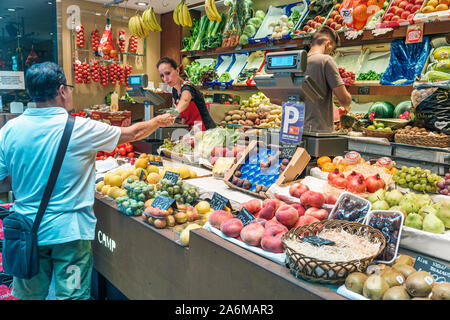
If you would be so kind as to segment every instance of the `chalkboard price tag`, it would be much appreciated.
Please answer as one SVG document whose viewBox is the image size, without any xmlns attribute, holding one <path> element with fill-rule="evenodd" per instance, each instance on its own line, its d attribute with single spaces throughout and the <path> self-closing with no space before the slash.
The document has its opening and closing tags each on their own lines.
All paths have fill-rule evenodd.
<svg viewBox="0 0 450 320">
<path fill-rule="evenodd" d="M 139 179 L 140 180 L 142 181 L 144 177 L 145 173 L 143 169 L 140 174 Z"/>
<path fill-rule="evenodd" d="M 153 201 L 151 205 L 153 207 L 158 208 L 162 210 L 167 210 L 172 206 L 174 205 L 175 201 L 175 199 L 169 197 L 161 196 L 157 196 Z"/>
<path fill-rule="evenodd" d="M 370 93 L 370 87 L 368 86 L 359 86 L 358 89 L 358 94 L 361 95 L 369 95 Z"/>
<path fill-rule="evenodd" d="M 281 145 L 282 149 L 281 150 L 280 158 L 283 159 L 285 158 L 290 160 L 292 158 L 296 151 L 298 147 L 299 146 L 295 144 L 283 143 Z"/>
<path fill-rule="evenodd" d="M 433 260 L 427 259 L 421 256 L 417 256 L 414 264 L 414 268 L 418 271 L 425 271 L 430 273 L 433 277 L 436 282 L 450 282 L 450 268 Z"/>
<path fill-rule="evenodd" d="M 174 184 L 176 184 L 178 180 L 180 174 L 170 171 L 166 171 L 164 176 L 163 179 L 167 179 L 173 183 Z"/>
<path fill-rule="evenodd" d="M 149 161 L 149 164 L 152 165 L 158 166 L 161 167 L 163 166 L 163 163 L 160 161 Z"/>
<path fill-rule="evenodd" d="M 225 206 L 227 206 L 229 203 L 229 199 L 221 195 L 216 192 L 214 192 L 214 194 L 210 202 L 210 207 L 215 210 L 224 210 Z"/>
<path fill-rule="evenodd" d="M 247 209 L 243 208 L 242 209 L 237 216 L 237 218 L 241 220 L 244 226 L 248 225 L 251 221 L 255 219 L 253 215 L 248 212 Z"/>
<path fill-rule="evenodd" d="M 317 246 L 328 245 L 332 245 L 336 243 L 333 241 L 315 236 L 311 236 L 309 237 L 305 237 L 300 239 L 300 240 L 305 241 Z"/>
<path fill-rule="evenodd" d="M 221 83 L 219 89 L 219 90 L 223 91 L 227 89 L 227 85 L 225 83 Z"/>
</svg>

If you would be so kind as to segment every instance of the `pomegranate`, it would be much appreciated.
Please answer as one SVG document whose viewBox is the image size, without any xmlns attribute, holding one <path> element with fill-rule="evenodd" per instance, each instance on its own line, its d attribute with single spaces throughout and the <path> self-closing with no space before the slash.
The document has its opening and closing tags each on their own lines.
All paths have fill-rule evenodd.
<svg viewBox="0 0 450 320">
<path fill-rule="evenodd" d="M 347 176 L 347 180 L 349 181 L 353 179 L 361 177 L 364 180 L 365 179 L 363 175 L 357 172 L 353 171 Z"/>
<path fill-rule="evenodd" d="M 329 184 L 334 185 L 334 182 L 333 182 L 336 177 L 339 176 L 340 173 L 338 169 L 334 169 L 333 171 L 329 172 L 327 179 L 329 183 Z"/>
<path fill-rule="evenodd" d="M 359 177 L 357 178 L 356 178 L 348 180 L 347 185 L 347 189 L 349 192 L 356 193 L 362 193 L 366 192 L 367 188 L 366 184 L 363 178 Z"/>
<path fill-rule="evenodd" d="M 376 174 L 376 175 L 368 177 L 365 181 L 367 187 L 367 191 L 371 193 L 373 193 L 380 189 L 385 187 L 385 183 L 383 179 L 381 178 L 379 174 Z"/>
<path fill-rule="evenodd" d="M 332 185 L 337 188 L 344 189 L 346 189 L 348 180 L 347 180 L 343 174 L 341 174 L 336 177 L 335 177 Z"/>
</svg>

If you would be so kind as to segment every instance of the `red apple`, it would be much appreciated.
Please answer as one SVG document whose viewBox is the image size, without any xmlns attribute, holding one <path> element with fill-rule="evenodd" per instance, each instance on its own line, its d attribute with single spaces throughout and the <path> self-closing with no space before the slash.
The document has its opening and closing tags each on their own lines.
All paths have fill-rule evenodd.
<svg viewBox="0 0 450 320">
<path fill-rule="evenodd" d="M 415 6 L 414 5 L 413 3 L 407 3 L 409 4 L 405 7 L 405 11 L 410 11 L 411 13 L 411 9 Z"/>
<path fill-rule="evenodd" d="M 421 8 L 421 5 L 417 5 L 417 4 L 413 6 L 411 10 L 412 13 L 414 13 Z"/>
<path fill-rule="evenodd" d="M 321 21 L 321 16 L 316 16 L 314 19 L 314 21 L 320 23 Z"/>
<path fill-rule="evenodd" d="M 309 20 L 307 23 L 307 26 L 312 27 L 312 23 L 315 22 L 313 20 Z"/>
<path fill-rule="evenodd" d="M 285 205 L 280 207 L 277 211 L 275 215 L 276 219 L 282 224 L 289 228 L 291 228 L 297 222 L 299 215 L 298 217 L 298 212 L 296 209 L 289 205 Z"/>
<path fill-rule="evenodd" d="M 307 25 L 306 24 L 303 28 L 304 33 L 305 32 L 308 32 L 309 26 Z"/>
<path fill-rule="evenodd" d="M 342 25 L 340 24 L 336 24 L 334 28 L 335 31 L 336 29 L 336 31 L 342 28 Z"/>
<path fill-rule="evenodd" d="M 409 3 L 409 2 L 404 0 L 403 2 L 402 0 L 398 6 L 400 8 L 405 9 L 406 7 Z"/>
<path fill-rule="evenodd" d="M 400 18 L 401 15 L 404 11 L 405 10 L 401 8 L 397 8 L 396 12 L 395 10 L 395 15 L 399 16 Z"/>
<path fill-rule="evenodd" d="M 389 13 L 391 13 L 395 14 L 395 13 L 398 8 L 397 6 L 393 6 L 389 9 Z"/>
<path fill-rule="evenodd" d="M 337 24 L 336 22 L 332 22 L 330 25 L 331 28 L 334 29 L 335 29 L 335 28 Z"/>
<path fill-rule="evenodd" d="M 407 18 L 411 13 L 408 11 L 404 11 L 401 16 L 402 19 L 407 19 Z"/>
<path fill-rule="evenodd" d="M 424 0 L 415 0 L 414 3 L 416 5 L 420 5 L 420 6 L 426 1 Z"/>
<path fill-rule="evenodd" d="M 414 16 L 413 12 L 412 14 L 410 14 L 407 18 L 407 20 L 413 20 Z"/>
<path fill-rule="evenodd" d="M 244 226 L 241 220 L 237 218 L 231 218 L 233 219 L 227 220 L 222 223 L 220 228 L 223 234 L 230 237 L 234 237 L 234 238 L 239 236 L 241 231 Z"/>
<path fill-rule="evenodd" d="M 384 20 L 386 21 L 390 21 L 391 19 L 394 15 L 393 13 L 388 13 L 387 15 L 386 13 Z"/>
<path fill-rule="evenodd" d="M 325 25 L 326 24 L 328 26 L 330 26 L 331 23 L 335 21 L 334 20 L 330 18 L 326 21 Z"/>
<path fill-rule="evenodd" d="M 300 198 L 302 194 L 309 190 L 309 188 L 305 185 L 301 183 L 295 183 L 289 187 L 289 194 L 294 197 L 299 198 Z"/>
<path fill-rule="evenodd" d="M 265 229 L 261 240 L 261 246 L 264 250 L 275 253 L 282 253 L 284 250 L 282 243 L 281 237 L 288 231 L 286 227 L 279 225 L 274 225 L 270 227 Z"/>
</svg>

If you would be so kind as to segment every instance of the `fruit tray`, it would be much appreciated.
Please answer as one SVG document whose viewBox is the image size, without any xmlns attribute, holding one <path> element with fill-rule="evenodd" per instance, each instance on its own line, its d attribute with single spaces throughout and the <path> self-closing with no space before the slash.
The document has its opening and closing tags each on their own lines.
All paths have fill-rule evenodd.
<svg viewBox="0 0 450 320">
<path fill-rule="evenodd" d="M 421 9 L 416 13 L 414 17 L 414 21 L 415 23 L 422 22 L 428 22 L 445 21 L 450 20 L 450 9 L 440 11 L 436 11 L 427 13 L 422 13 L 422 10 L 427 6 L 430 1 L 431 0 L 428 0 L 423 2 Z"/>
<path fill-rule="evenodd" d="M 376 130 L 372 130 L 365 128 L 363 128 L 363 129 L 365 136 L 370 137 L 385 138 L 389 140 L 390 141 L 394 141 L 395 131 L 386 131 Z"/>
<path fill-rule="evenodd" d="M 402 18 L 406 21 L 398 22 L 400 21 L 394 21 L 388 20 L 386 19 L 391 19 L 391 13 L 394 14 L 394 18 L 396 16 L 396 12 L 391 12 L 391 8 L 396 6 L 396 0 L 391 0 L 388 7 L 386 9 L 381 21 L 383 21 L 375 26 L 378 28 L 389 28 L 402 26 L 409 25 L 414 23 L 413 18 L 407 19 L 408 17 Z M 406 0 L 406 1 L 411 3 L 412 5 L 414 1 L 410 0 L 411 1 Z M 401 8 L 402 12 L 401 11 L 400 15 L 405 11 Z"/>
</svg>

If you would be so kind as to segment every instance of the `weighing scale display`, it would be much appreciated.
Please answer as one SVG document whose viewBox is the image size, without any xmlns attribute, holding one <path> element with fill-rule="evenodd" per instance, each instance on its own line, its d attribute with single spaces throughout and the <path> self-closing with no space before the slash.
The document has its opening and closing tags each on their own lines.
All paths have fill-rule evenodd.
<svg viewBox="0 0 450 320">
<path fill-rule="evenodd" d="M 293 55 L 289 55 L 291 56 L 275 56 L 270 59 L 270 67 L 284 67 L 282 68 L 289 67 L 294 67 L 295 65 L 295 60 Z"/>
<path fill-rule="evenodd" d="M 137 76 L 130 76 L 129 79 L 129 83 L 130 85 L 134 85 L 137 86 L 142 85 L 142 82 L 141 77 Z"/>
</svg>

